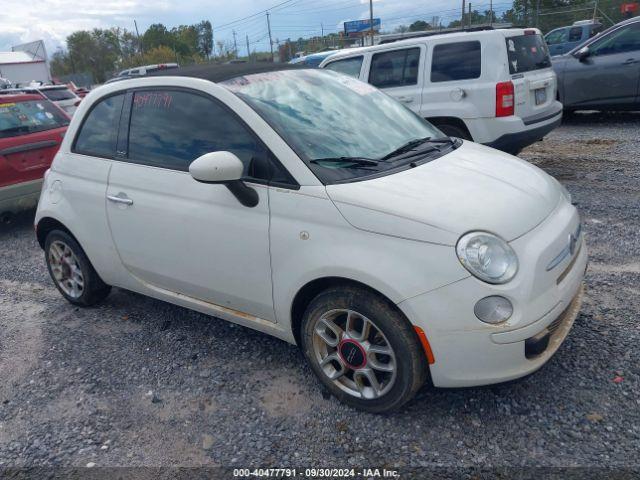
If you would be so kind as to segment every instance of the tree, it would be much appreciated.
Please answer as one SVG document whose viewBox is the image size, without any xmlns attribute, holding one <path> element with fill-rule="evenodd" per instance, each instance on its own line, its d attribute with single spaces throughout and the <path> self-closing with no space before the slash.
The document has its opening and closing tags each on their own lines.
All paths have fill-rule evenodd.
<svg viewBox="0 0 640 480">
<path fill-rule="evenodd" d="M 165 46 L 173 47 L 174 41 L 174 37 L 163 24 L 153 24 L 143 33 L 142 42 L 146 51 L 156 47 Z"/>
<path fill-rule="evenodd" d="M 198 29 L 196 25 L 182 25 L 171 30 L 172 43 L 167 45 L 172 47 L 178 53 L 182 56 L 188 57 L 198 53 L 199 49 L 199 42 Z"/>
<path fill-rule="evenodd" d="M 175 52 L 170 48 L 166 46 L 162 45 L 157 47 L 151 48 L 150 50 L 146 51 L 143 57 L 143 63 L 148 64 L 157 64 L 175 62 L 176 60 Z"/>
<path fill-rule="evenodd" d="M 212 52 L 213 44 L 213 29 L 211 23 L 207 20 L 203 20 L 197 25 L 197 29 L 198 41 L 197 39 L 198 49 L 199 53 L 206 58 L 209 59 Z"/>
<path fill-rule="evenodd" d="M 430 29 L 431 27 L 428 23 L 422 20 L 418 20 L 413 23 L 409 26 L 409 31 L 413 32 L 420 31 L 424 31 Z"/>
</svg>

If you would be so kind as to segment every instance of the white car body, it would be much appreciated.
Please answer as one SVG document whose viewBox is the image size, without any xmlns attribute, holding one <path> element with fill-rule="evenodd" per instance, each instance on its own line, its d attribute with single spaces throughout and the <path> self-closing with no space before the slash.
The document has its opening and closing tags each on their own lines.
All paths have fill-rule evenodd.
<svg viewBox="0 0 640 480">
<path fill-rule="evenodd" d="M 516 152 L 541 138 L 560 124 L 563 106 L 556 100 L 557 88 L 557 78 L 549 63 L 549 67 L 511 74 L 507 52 L 507 39 L 527 35 L 540 35 L 540 30 L 534 29 L 511 28 L 506 29 L 454 32 L 418 37 L 374 46 L 339 51 L 323 61 L 319 68 L 329 68 L 342 60 L 361 57 L 363 61 L 357 79 L 367 82 L 370 78 L 373 55 L 416 48 L 420 48 L 417 82 L 411 85 L 396 86 L 387 88 L 378 87 L 436 126 L 451 125 L 466 130 L 473 141 L 509 152 Z M 480 42 L 481 62 L 480 74 L 477 78 L 443 81 L 431 81 L 434 48 L 462 42 Z M 496 117 L 496 85 L 502 82 L 513 82 L 515 98 L 514 115 Z M 535 91 L 544 89 L 546 98 L 543 103 L 536 104 Z M 458 62 L 462 64 L 466 61 L 461 57 Z"/>
<path fill-rule="evenodd" d="M 325 186 L 292 149 L 259 114 L 226 87 L 201 79 L 168 76 L 115 82 L 92 91 L 80 105 L 44 183 L 35 221 L 40 241 L 43 229 L 52 224 L 63 224 L 77 240 L 105 283 L 228 320 L 297 343 L 295 308 L 297 296 L 315 282 L 340 278 L 366 285 L 395 304 L 413 325 L 423 328 L 436 360 L 429 366 L 435 386 L 458 387 L 492 383 L 519 377 L 535 371 L 549 359 L 566 335 L 576 315 L 588 255 L 581 236 L 578 250 L 548 272 L 547 266 L 564 248 L 581 223 L 576 209 L 562 193 L 560 185 L 543 171 L 515 157 L 469 142 L 437 160 L 409 170 L 371 180 Z M 117 91 L 151 87 L 178 87 L 210 95 L 235 112 L 266 145 L 300 186 L 296 189 L 249 183 L 258 192 L 259 202 L 253 209 L 242 206 L 224 186 L 196 183 L 189 173 L 72 153 L 72 145 L 82 121 L 97 100 Z M 521 259 L 517 277 L 503 285 L 489 285 L 470 275 L 456 256 L 455 245 L 461 235 L 473 229 L 488 230 L 506 239 Z M 514 304 L 515 314 L 503 325 L 488 325 L 474 317 L 474 304 L 483 297 L 497 294 L 507 296 Z M 524 358 L 524 340 L 546 329 L 563 312 L 567 312 L 548 350 L 534 359 Z M 131 205 L 106 200 L 125 196 L 135 203 Z"/>
</svg>

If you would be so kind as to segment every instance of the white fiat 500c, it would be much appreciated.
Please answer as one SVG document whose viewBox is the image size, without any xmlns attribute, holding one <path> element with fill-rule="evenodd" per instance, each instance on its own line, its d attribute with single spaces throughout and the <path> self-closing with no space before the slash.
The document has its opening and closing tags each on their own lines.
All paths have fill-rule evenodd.
<svg viewBox="0 0 640 480">
<path fill-rule="evenodd" d="M 580 306 L 587 257 L 578 214 L 567 192 L 555 179 L 525 161 L 474 143 L 450 138 L 374 87 L 335 72 L 288 67 L 234 65 L 173 70 L 162 75 L 117 82 L 92 91 L 80 105 L 45 180 L 35 222 L 38 241 L 44 250 L 48 269 L 60 293 L 73 304 L 89 306 L 103 299 L 114 285 L 260 330 L 300 346 L 317 377 L 340 401 L 376 413 L 396 408 L 411 398 L 427 378 L 437 387 L 459 387 L 494 383 L 521 377 L 538 369 L 551 357 L 570 330 Z"/>
</svg>

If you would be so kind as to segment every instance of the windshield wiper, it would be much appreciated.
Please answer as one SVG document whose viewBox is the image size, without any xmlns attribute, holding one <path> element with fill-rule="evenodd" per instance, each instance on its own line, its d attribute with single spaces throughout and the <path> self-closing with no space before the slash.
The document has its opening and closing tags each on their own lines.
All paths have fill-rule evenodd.
<svg viewBox="0 0 640 480">
<path fill-rule="evenodd" d="M 317 164 L 328 163 L 348 163 L 351 164 L 343 168 L 353 168 L 357 166 L 377 166 L 379 163 L 379 161 L 363 157 L 355 157 L 344 156 L 340 157 L 331 157 L 325 158 L 313 159 L 309 162 Z"/>
<path fill-rule="evenodd" d="M 412 140 L 399 147 L 383 157 L 379 160 L 386 160 L 395 157 L 412 150 L 418 146 L 426 142 L 431 140 L 431 137 L 421 138 Z"/>
<path fill-rule="evenodd" d="M 380 160 L 387 160 L 392 158 L 396 159 L 409 157 L 429 153 L 433 151 L 439 151 L 439 149 L 435 147 L 417 150 L 419 146 L 426 143 L 430 144 L 447 143 L 453 144 L 454 140 L 449 137 L 440 137 L 436 138 L 426 137 L 424 138 L 416 139 L 408 142 L 400 147 L 381 158 Z"/>
</svg>

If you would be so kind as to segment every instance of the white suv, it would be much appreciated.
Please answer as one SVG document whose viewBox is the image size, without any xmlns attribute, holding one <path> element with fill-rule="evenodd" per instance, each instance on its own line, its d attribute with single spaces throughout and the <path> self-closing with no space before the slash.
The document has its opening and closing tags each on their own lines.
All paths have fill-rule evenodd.
<svg viewBox="0 0 640 480">
<path fill-rule="evenodd" d="M 539 140 L 561 123 L 562 106 L 556 99 L 556 77 L 552 68 L 546 44 L 539 30 L 511 28 L 443 33 L 409 39 L 376 46 L 347 50 L 336 53 L 321 63 L 320 67 L 337 71 L 356 77 L 381 89 L 435 125 L 446 134 L 473 141 L 515 154 L 525 147 Z"/>
<path fill-rule="evenodd" d="M 567 193 L 555 179 L 525 161 L 480 145 L 443 136 L 441 132 L 374 87 L 334 72 L 295 66 L 243 65 L 189 67 L 162 75 L 113 83 L 91 92 L 80 105 L 45 180 L 35 220 L 38 239 L 55 285 L 70 303 L 86 306 L 102 300 L 114 285 L 244 325 L 299 345 L 319 378 L 336 397 L 359 408 L 378 412 L 396 408 L 411 398 L 429 375 L 434 385 L 448 387 L 488 384 L 520 377 L 541 367 L 559 347 L 577 315 L 587 257 L 578 214 Z"/>
</svg>

